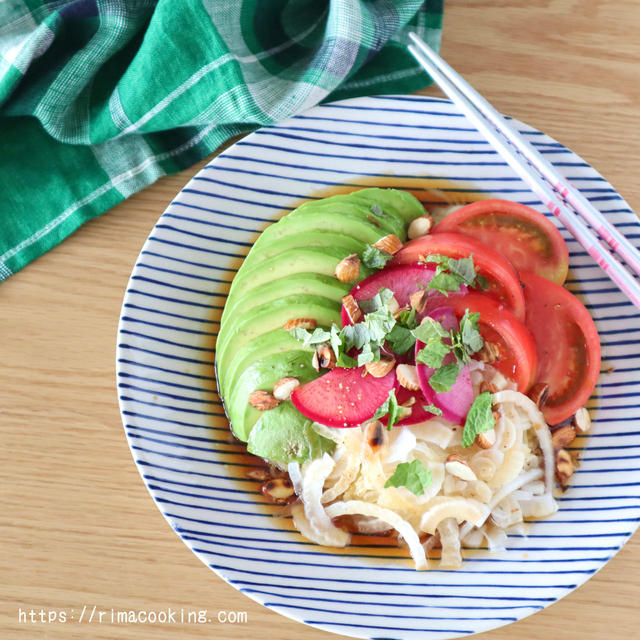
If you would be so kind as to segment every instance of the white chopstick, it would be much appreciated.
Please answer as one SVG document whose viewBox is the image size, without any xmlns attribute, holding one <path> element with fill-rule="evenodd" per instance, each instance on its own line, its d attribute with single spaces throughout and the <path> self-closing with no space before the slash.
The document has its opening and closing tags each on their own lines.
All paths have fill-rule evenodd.
<svg viewBox="0 0 640 640">
<path fill-rule="evenodd" d="M 477 93 L 452 69 L 415 34 L 409 35 L 418 48 L 410 45 L 409 50 L 434 80 L 487 139 L 512 168 L 541 199 L 633 303 L 640 309 L 640 284 L 609 252 L 592 234 L 581 218 L 566 204 L 540 174 L 529 166 L 549 165 L 544 177 L 558 175 L 541 155 L 507 124 L 504 118 L 482 97 L 482 109 L 476 102 Z M 634 269 L 636 265 L 640 274 L 640 254 L 622 235 L 604 220 L 603 216 L 560 176 L 561 181 L 553 180 L 561 195 L 569 199 L 579 212 L 600 232 L 606 234 L 612 244 Z M 587 216 L 594 213 L 596 224 L 592 223 Z M 608 231 L 607 225 L 615 230 L 615 235 Z M 448 76 L 443 69 L 444 64 L 448 70 Z M 526 146 L 531 150 L 530 154 L 525 152 Z M 624 244 L 618 240 L 617 236 L 623 238 Z M 586 209 L 580 200 L 587 203 Z M 487 113 L 493 114 L 490 120 Z"/>
</svg>

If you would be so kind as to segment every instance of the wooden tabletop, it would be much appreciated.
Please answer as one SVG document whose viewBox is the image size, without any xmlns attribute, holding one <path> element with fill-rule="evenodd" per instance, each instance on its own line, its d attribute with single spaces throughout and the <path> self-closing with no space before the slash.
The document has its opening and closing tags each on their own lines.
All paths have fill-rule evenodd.
<svg viewBox="0 0 640 640">
<path fill-rule="evenodd" d="M 119 310 L 129 274 L 144 240 L 168 202 L 205 162 L 175 176 L 165 178 L 78 231 L 73 237 L 0 285 L 0 422 L 3 436 L 0 466 L 2 502 L 0 540 L 0 638 L 112 639 L 218 638 L 329 639 L 329 634 L 291 621 L 254 603 L 218 578 L 185 547 L 155 507 L 136 470 L 121 425 L 114 380 L 114 353 Z M 442 52 L 497 108 L 553 136 L 597 168 L 636 210 L 640 210 L 640 183 L 637 164 L 640 152 L 640 3 L 636 0 L 447 0 Z M 640 638 L 640 539 L 637 533 L 610 563 L 580 589 L 549 608 L 519 623 L 479 636 L 487 640 L 525 640 L 546 636 L 555 640 Z M 98 623 L 98 613 L 112 608 L 139 611 L 206 611 L 212 623 L 110 624 L 108 614 Z M 226 624 L 216 621 L 219 611 L 247 611 L 247 623 Z M 68 622 L 40 622 L 40 609 L 47 616 L 65 610 Z M 84 622 L 77 621 L 85 605 Z M 39 622 L 30 622 L 31 609 Z"/>
</svg>

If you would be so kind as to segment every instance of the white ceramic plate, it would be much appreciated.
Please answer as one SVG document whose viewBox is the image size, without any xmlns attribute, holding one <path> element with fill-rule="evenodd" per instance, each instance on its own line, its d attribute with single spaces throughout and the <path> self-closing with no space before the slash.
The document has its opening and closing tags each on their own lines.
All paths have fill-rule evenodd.
<svg viewBox="0 0 640 640">
<path fill-rule="evenodd" d="M 582 462 L 553 519 L 532 523 L 528 537 L 509 536 L 507 553 L 492 557 L 487 551 L 469 552 L 462 570 L 414 572 L 405 552 L 363 544 L 342 552 L 311 545 L 294 531 L 279 509 L 264 503 L 257 484 L 245 475 L 256 462 L 232 439 L 215 387 L 213 364 L 215 336 L 230 280 L 260 231 L 286 211 L 338 184 L 352 189 L 378 184 L 416 187 L 415 177 L 425 177 L 418 187 L 443 186 L 453 199 L 474 191 L 522 202 L 544 211 L 541 204 L 448 101 L 415 96 L 363 98 L 316 107 L 305 114 L 251 134 L 224 152 L 190 181 L 161 216 L 139 256 L 125 296 L 118 338 L 117 364 L 120 404 L 127 437 L 144 482 L 168 522 L 198 557 L 242 593 L 284 615 L 328 631 L 362 638 L 442 639 L 462 636 L 508 624 L 542 609 L 579 586 L 607 562 L 636 529 L 640 515 L 640 375 L 640 315 L 573 239 L 563 231 L 572 255 L 568 288 L 580 294 L 596 321 L 603 345 L 603 371 L 592 399 L 593 434 L 579 441 Z M 559 143 L 525 125 L 516 123 L 525 136 L 633 242 L 640 240 L 640 225 L 626 203 L 594 169 Z"/>
</svg>

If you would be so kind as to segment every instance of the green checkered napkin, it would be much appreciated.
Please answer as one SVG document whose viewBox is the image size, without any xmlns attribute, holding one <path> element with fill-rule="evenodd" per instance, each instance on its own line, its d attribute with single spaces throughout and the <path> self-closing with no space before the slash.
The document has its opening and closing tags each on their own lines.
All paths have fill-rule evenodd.
<svg viewBox="0 0 640 640">
<path fill-rule="evenodd" d="M 0 281 L 62 241 L 78 227 L 159 178 L 192 165 L 234 135 L 282 120 L 320 102 L 368 94 L 412 92 L 429 81 L 406 50 L 407 32 L 413 29 L 435 48 L 439 46 L 443 0 L 0 0 Z"/>
</svg>

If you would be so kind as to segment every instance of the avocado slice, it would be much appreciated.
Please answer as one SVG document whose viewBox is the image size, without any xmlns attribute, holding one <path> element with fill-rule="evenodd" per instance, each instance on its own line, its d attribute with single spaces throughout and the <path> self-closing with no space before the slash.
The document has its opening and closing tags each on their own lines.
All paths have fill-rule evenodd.
<svg viewBox="0 0 640 640">
<path fill-rule="evenodd" d="M 224 375 L 218 378 L 225 383 L 220 391 L 225 397 L 229 395 L 228 390 L 234 389 L 238 377 L 248 368 L 255 363 L 273 354 L 281 354 L 290 351 L 307 349 L 312 355 L 313 347 L 303 347 L 302 343 L 281 328 L 277 328 L 250 341 L 237 350 L 233 358 L 229 363 Z"/>
<path fill-rule="evenodd" d="M 400 189 L 378 188 L 367 188 L 350 193 L 350 196 L 356 200 L 367 202 L 370 206 L 377 204 L 382 210 L 384 214 L 392 212 L 400 216 L 406 226 L 414 219 L 426 214 L 426 212 L 421 202 L 411 193 Z"/>
<path fill-rule="evenodd" d="M 249 314 L 254 307 L 289 295 L 300 294 L 308 294 L 321 296 L 337 302 L 351 290 L 355 283 L 342 283 L 334 277 L 315 273 L 300 273 L 279 278 L 258 286 L 252 286 L 248 283 L 240 290 L 225 305 L 224 317 L 234 318 Z"/>
<path fill-rule="evenodd" d="M 311 421 L 304 416 L 287 400 L 271 410 L 263 412 L 249 434 L 247 450 L 257 456 L 286 465 L 291 462 L 302 463 L 307 460 L 321 457 L 325 452 L 330 453 L 334 451 L 336 443 L 318 434 L 311 426 Z"/>
<path fill-rule="evenodd" d="M 229 319 L 221 329 L 216 346 L 216 359 L 219 375 L 223 375 L 230 359 L 234 358 L 237 351 L 245 344 L 256 337 L 282 327 L 289 319 L 305 317 L 315 318 L 318 326 L 330 326 L 333 322 L 340 323 L 341 315 L 341 306 L 338 302 L 319 296 L 299 294 L 284 297 L 255 307 L 250 314 L 244 314 L 238 318 Z"/>
<path fill-rule="evenodd" d="M 316 378 L 318 374 L 311 365 L 311 356 L 308 350 L 296 350 L 281 354 L 274 354 L 255 363 L 244 371 L 240 376 L 232 391 L 228 401 L 225 405 L 232 428 L 233 433 L 241 440 L 246 442 L 253 426 L 263 414 L 248 403 L 248 399 L 251 392 L 259 389 L 271 391 L 275 383 L 283 377 L 296 377 L 303 384 Z"/>
<path fill-rule="evenodd" d="M 287 251 L 252 266 L 248 265 L 248 269 L 241 268 L 234 278 L 229 293 L 228 300 L 246 288 L 259 286 L 287 275 L 302 273 L 314 273 L 333 276 L 337 264 L 346 254 L 331 247 L 302 247 Z"/>
</svg>

